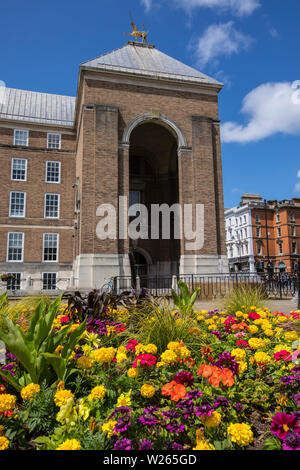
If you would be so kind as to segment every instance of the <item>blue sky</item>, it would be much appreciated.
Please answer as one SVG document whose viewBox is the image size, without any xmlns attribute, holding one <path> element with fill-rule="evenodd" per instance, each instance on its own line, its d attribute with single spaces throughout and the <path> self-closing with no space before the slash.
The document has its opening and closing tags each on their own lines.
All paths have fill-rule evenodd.
<svg viewBox="0 0 300 470">
<path fill-rule="evenodd" d="M 1 7 L 0 54 L 0 78 L 8 87 L 70 95 L 76 95 L 78 68 L 80 63 L 126 44 L 127 39 L 121 34 L 130 30 L 130 11 L 138 25 L 144 25 L 150 30 L 149 39 L 160 50 L 222 81 L 225 85 L 220 94 L 220 115 L 222 122 L 222 150 L 225 206 L 230 207 L 238 203 L 243 192 L 257 192 L 269 199 L 282 199 L 300 196 L 300 92 L 292 88 L 292 83 L 298 80 L 300 89 L 300 68 L 299 61 L 300 39 L 299 28 L 300 6 L 299 0 L 195 0 L 146 0 L 50 1 L 17 1 L 4 3 Z"/>
</svg>

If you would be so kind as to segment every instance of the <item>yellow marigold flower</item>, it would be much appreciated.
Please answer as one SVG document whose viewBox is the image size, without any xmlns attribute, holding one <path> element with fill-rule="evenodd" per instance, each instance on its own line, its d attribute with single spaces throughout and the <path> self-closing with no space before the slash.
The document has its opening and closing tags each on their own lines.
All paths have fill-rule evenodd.
<svg viewBox="0 0 300 470">
<path fill-rule="evenodd" d="M 16 402 L 16 396 L 9 394 L 0 394 L 0 413 L 3 413 L 12 409 L 15 408 Z"/>
<path fill-rule="evenodd" d="M 252 334 L 256 334 L 259 330 L 257 326 L 255 325 L 251 325 L 248 327 L 248 331 Z"/>
<path fill-rule="evenodd" d="M 298 339 L 298 333 L 295 331 L 290 331 L 285 333 L 284 338 L 288 341 L 297 341 Z"/>
<path fill-rule="evenodd" d="M 233 356 L 238 362 L 240 361 L 244 361 L 246 358 L 246 351 L 240 348 L 236 348 L 231 351 L 231 356 Z"/>
<path fill-rule="evenodd" d="M 187 348 L 184 346 L 182 347 L 180 347 L 178 352 L 178 356 L 181 358 L 187 358 L 191 356 L 191 351 Z"/>
<path fill-rule="evenodd" d="M 117 421 L 115 420 L 109 420 L 108 422 L 103 424 L 101 429 L 103 433 L 107 434 L 107 438 L 110 439 L 114 433 L 113 429 L 114 429 L 117 423 Z"/>
<path fill-rule="evenodd" d="M 161 354 L 161 359 L 164 363 L 168 364 L 173 363 L 177 360 L 177 355 L 174 351 L 170 350 L 167 350 Z"/>
<path fill-rule="evenodd" d="M 239 367 L 239 375 L 242 375 L 246 370 L 247 372 L 248 366 L 247 362 L 243 361 L 238 361 Z"/>
<path fill-rule="evenodd" d="M 274 331 L 270 328 L 271 329 L 267 329 L 264 331 L 266 336 L 271 337 L 274 335 Z"/>
<path fill-rule="evenodd" d="M 242 317 L 244 315 L 243 312 L 239 311 L 237 311 L 235 315 L 237 316 L 235 317 Z"/>
<path fill-rule="evenodd" d="M 282 315 L 278 316 L 278 322 L 283 323 L 287 322 L 288 320 L 288 318 L 284 316 L 280 316 Z"/>
<path fill-rule="evenodd" d="M 145 351 L 148 355 L 149 354 L 155 355 L 157 352 L 157 346 L 153 344 L 149 344 L 145 346 Z"/>
<path fill-rule="evenodd" d="M 91 355 L 94 360 L 102 364 L 112 362 L 115 356 L 116 350 L 115 348 L 111 347 L 107 348 L 101 348 L 94 351 L 93 352 Z"/>
<path fill-rule="evenodd" d="M 77 365 L 82 369 L 86 370 L 92 368 L 93 364 L 94 364 L 94 360 L 91 358 L 86 356 L 82 356 L 77 359 Z"/>
<path fill-rule="evenodd" d="M 91 401 L 96 400 L 100 400 L 104 398 L 106 393 L 106 387 L 102 385 L 98 386 L 97 386 L 92 389 L 90 395 L 88 396 L 88 400 Z"/>
<path fill-rule="evenodd" d="M 217 329 L 217 326 L 214 322 L 212 325 L 211 323 L 208 327 L 208 330 L 212 331 Z"/>
<path fill-rule="evenodd" d="M 215 411 L 210 415 L 212 416 L 208 416 L 202 417 L 202 420 L 204 424 L 207 428 L 217 427 L 221 423 L 221 419 L 222 417 L 220 413 L 216 411 Z"/>
<path fill-rule="evenodd" d="M 202 315 L 198 315 L 197 317 L 197 321 L 203 321 L 204 320 L 204 316 Z"/>
<path fill-rule="evenodd" d="M 8 448 L 9 444 L 9 440 L 4 436 L 0 436 L 0 451 L 2 450 L 6 450 Z"/>
<path fill-rule="evenodd" d="M 127 373 L 128 377 L 132 378 L 136 378 L 138 374 L 138 372 L 137 368 L 131 368 L 129 369 L 128 369 Z"/>
<path fill-rule="evenodd" d="M 73 393 L 69 390 L 57 390 L 54 397 L 54 401 L 56 405 L 56 406 L 60 407 L 66 404 L 68 399 L 70 398 L 74 398 L 74 397 Z"/>
<path fill-rule="evenodd" d="M 59 446 L 58 445 L 57 450 L 80 450 L 81 448 L 80 442 L 78 440 L 74 439 L 69 439 L 67 440 Z"/>
<path fill-rule="evenodd" d="M 180 344 L 177 340 L 176 342 L 172 342 L 168 343 L 167 349 L 175 352 L 176 354 L 177 352 L 178 351 L 180 347 Z"/>
<path fill-rule="evenodd" d="M 125 353 L 125 355 L 127 351 L 125 346 L 120 346 L 117 351 L 119 353 Z"/>
<path fill-rule="evenodd" d="M 256 352 L 254 355 L 255 362 L 258 363 L 267 364 L 271 362 L 272 360 L 272 358 L 267 354 L 263 352 Z"/>
<path fill-rule="evenodd" d="M 205 323 L 208 325 L 214 324 L 214 320 L 211 318 L 209 318 L 205 320 Z"/>
<path fill-rule="evenodd" d="M 215 447 L 211 444 L 204 440 L 202 440 L 198 442 L 195 448 L 193 448 L 193 450 L 197 450 L 202 451 L 200 450 L 209 451 L 215 450 Z"/>
<path fill-rule="evenodd" d="M 21 396 L 23 400 L 31 401 L 34 398 L 35 394 L 39 393 L 40 391 L 40 385 L 32 383 L 30 383 L 30 384 L 22 388 L 21 392 Z"/>
<path fill-rule="evenodd" d="M 250 426 L 248 424 L 244 423 L 238 423 L 234 424 L 232 423 L 228 426 L 227 431 L 230 437 L 231 441 L 237 444 L 242 446 L 246 446 L 253 442 L 254 438 L 253 433 Z"/>
<path fill-rule="evenodd" d="M 144 384 L 141 388 L 141 390 L 140 391 L 142 396 L 146 398 L 150 398 L 154 396 L 155 392 L 155 387 L 150 384 Z"/>
<path fill-rule="evenodd" d="M 118 398 L 116 407 L 126 406 L 130 406 L 131 404 L 131 396 L 132 390 L 131 390 L 127 393 L 122 393 Z"/>
<path fill-rule="evenodd" d="M 208 314 L 208 311 L 207 310 L 203 310 L 200 312 L 204 315 Z"/>
<path fill-rule="evenodd" d="M 265 347 L 265 341 L 263 339 L 259 338 L 250 338 L 248 342 L 249 346 L 254 349 L 261 349 Z"/>
<path fill-rule="evenodd" d="M 167 364 L 166 363 L 162 361 L 160 361 L 156 363 L 156 367 L 158 368 L 163 367 Z"/>
<path fill-rule="evenodd" d="M 135 348 L 135 352 L 137 356 L 145 353 L 145 345 L 144 345 L 140 343 L 141 344 L 138 344 Z"/>
<path fill-rule="evenodd" d="M 71 333 L 77 329 L 80 325 L 79 323 L 75 323 L 71 326 L 70 330 L 70 334 Z"/>
</svg>

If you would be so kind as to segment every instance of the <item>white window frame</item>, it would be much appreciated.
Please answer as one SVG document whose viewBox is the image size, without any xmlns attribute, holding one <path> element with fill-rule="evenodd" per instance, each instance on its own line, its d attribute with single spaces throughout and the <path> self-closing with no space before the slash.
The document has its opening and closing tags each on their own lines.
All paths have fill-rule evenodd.
<svg viewBox="0 0 300 470">
<path fill-rule="evenodd" d="M 26 182 L 27 180 L 27 170 L 28 160 L 24 158 L 13 157 L 11 160 L 11 180 L 14 181 L 21 181 Z M 25 177 L 26 178 L 22 179 L 13 178 L 14 161 L 16 160 L 20 160 L 25 161 Z"/>
<path fill-rule="evenodd" d="M 26 216 L 26 192 L 22 191 L 10 191 L 9 209 L 9 217 L 14 218 L 25 218 Z M 11 210 L 12 194 L 14 193 L 20 193 L 24 194 L 24 214 L 22 215 L 12 215 Z"/>
<path fill-rule="evenodd" d="M 59 234 L 57 233 L 43 233 L 43 247 L 42 258 L 42 262 L 49 263 L 58 263 L 59 261 Z M 45 240 L 45 236 L 47 235 L 57 235 L 57 259 L 55 260 L 45 260 L 44 258 Z"/>
<path fill-rule="evenodd" d="M 47 290 L 51 291 L 55 291 L 58 290 L 57 286 L 58 278 L 58 274 L 57 272 L 53 272 L 45 271 L 47 272 L 42 272 L 42 290 L 48 291 Z M 51 274 L 55 274 L 56 276 L 56 288 L 54 289 L 44 289 L 44 275 L 48 274 L 46 275 Z"/>
<path fill-rule="evenodd" d="M 13 289 L 19 291 L 22 290 L 22 272 L 18 271 L 20 272 L 7 272 L 7 274 L 14 274 L 12 275 L 20 274 L 20 289 Z M 12 289 L 9 289 L 10 292 Z"/>
<path fill-rule="evenodd" d="M 9 232 L 7 234 L 7 253 L 6 258 L 7 262 L 14 263 L 19 263 L 23 262 L 24 258 L 24 242 L 25 236 L 24 232 Z M 19 234 L 21 233 L 22 235 L 22 256 L 20 260 L 9 260 L 9 238 L 10 234 L 15 234 L 15 233 Z"/>
<path fill-rule="evenodd" d="M 14 129 L 14 145 L 28 147 L 29 143 L 29 130 L 25 129 Z M 17 144 L 16 141 L 16 133 L 19 132 L 26 132 L 27 135 L 26 144 Z"/>
<path fill-rule="evenodd" d="M 52 132 L 48 132 L 47 135 L 47 149 L 56 150 L 61 150 L 61 141 L 62 137 L 61 133 Z M 54 135 L 59 136 L 59 147 L 49 147 L 49 137 L 50 135 Z"/>
<path fill-rule="evenodd" d="M 44 197 L 44 218 L 47 219 L 59 219 L 60 217 L 60 194 L 54 193 L 46 193 Z M 51 217 L 46 215 L 46 200 L 47 196 L 58 196 L 58 213 L 57 217 Z"/>
<path fill-rule="evenodd" d="M 46 161 L 45 172 L 45 182 L 48 184 L 60 184 L 61 182 L 61 162 L 59 161 L 52 160 L 48 160 Z M 58 181 L 47 181 L 47 173 L 48 163 L 55 163 L 59 165 L 59 177 Z"/>
</svg>

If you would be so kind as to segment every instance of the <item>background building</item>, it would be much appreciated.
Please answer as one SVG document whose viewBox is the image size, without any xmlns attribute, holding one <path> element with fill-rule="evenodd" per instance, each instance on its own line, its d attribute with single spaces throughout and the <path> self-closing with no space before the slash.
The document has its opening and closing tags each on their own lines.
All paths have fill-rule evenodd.
<svg viewBox="0 0 300 470">
<path fill-rule="evenodd" d="M 260 195 L 243 195 L 239 206 L 225 211 L 226 235 L 226 240 L 229 264 L 232 271 L 246 270 L 260 272 L 294 272 L 300 259 L 300 199 L 277 201 L 264 201 Z M 245 230 L 242 223 L 249 223 Z M 250 252 L 246 255 L 247 245 Z M 243 252 L 242 246 L 246 247 Z M 244 228 L 244 238 L 242 237 Z"/>
<path fill-rule="evenodd" d="M 218 108 L 218 94 L 223 84 L 162 53 L 153 46 L 129 42 L 126 46 L 82 64 L 79 71 L 77 98 L 18 90 L 6 89 L 4 103 L 0 104 L 0 184 L 1 189 L 0 210 L 0 272 L 15 272 L 17 288 L 38 290 L 73 287 L 88 289 L 101 286 L 106 278 L 113 276 L 131 275 L 135 267 L 136 272 L 144 274 L 162 274 L 222 272 L 228 270 L 225 243 L 222 173 Z M 119 196 L 127 196 L 131 202 L 142 202 L 148 207 L 155 203 L 204 204 L 205 237 L 204 247 L 197 251 L 186 251 L 185 240 L 123 240 L 118 232 L 116 239 L 99 240 L 96 235 L 96 228 L 100 218 L 96 209 L 102 204 L 114 204 L 118 217 L 128 217 L 118 204 Z"/>
</svg>

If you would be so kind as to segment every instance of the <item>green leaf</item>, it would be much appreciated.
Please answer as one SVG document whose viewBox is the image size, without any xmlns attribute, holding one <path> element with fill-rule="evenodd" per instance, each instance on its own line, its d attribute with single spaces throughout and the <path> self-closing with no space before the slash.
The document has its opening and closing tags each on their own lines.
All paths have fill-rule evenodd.
<svg viewBox="0 0 300 470">
<path fill-rule="evenodd" d="M 11 385 L 18 391 L 20 392 L 21 388 L 22 388 L 18 382 L 15 379 L 9 371 L 5 371 L 1 369 L 0 370 L 0 376 L 4 377 L 7 381 Z"/>
<path fill-rule="evenodd" d="M 281 441 L 275 436 L 268 436 L 270 437 L 266 438 L 264 445 L 263 450 L 281 450 L 282 448 Z"/>
<path fill-rule="evenodd" d="M 42 355 L 51 365 L 55 371 L 56 375 L 57 375 L 58 379 L 63 380 L 64 375 L 66 370 L 66 365 L 67 361 L 61 357 L 54 354 L 48 353 L 42 353 Z"/>
</svg>

